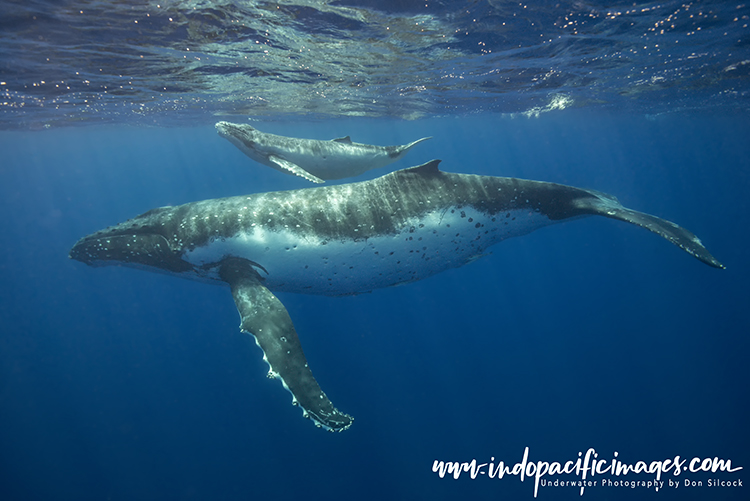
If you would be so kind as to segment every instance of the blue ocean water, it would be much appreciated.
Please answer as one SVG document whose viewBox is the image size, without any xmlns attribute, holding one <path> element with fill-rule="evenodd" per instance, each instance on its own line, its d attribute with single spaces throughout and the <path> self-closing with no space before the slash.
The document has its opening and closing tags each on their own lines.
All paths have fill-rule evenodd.
<svg viewBox="0 0 750 501">
<path fill-rule="evenodd" d="M 273 498 L 532 499 L 532 479 L 440 478 L 431 470 L 434 460 L 517 463 L 528 446 L 531 461 L 568 461 L 592 447 L 606 460 L 616 451 L 624 462 L 719 456 L 745 468 L 750 462 L 746 424 L 748 376 L 747 263 L 748 121 L 745 117 L 671 116 L 658 119 L 580 112 L 532 118 L 512 119 L 492 115 L 405 122 L 369 119 L 268 125 L 268 129 L 302 137 L 333 137 L 348 133 L 360 140 L 387 145 L 426 135 L 442 138 L 412 152 L 398 167 L 441 157 L 443 170 L 524 177 L 589 187 L 616 194 L 625 205 L 669 218 L 693 230 L 728 269 L 712 269 L 647 231 L 601 217 L 569 222 L 500 243 L 479 261 L 416 283 L 357 296 L 336 298 L 279 294 L 291 314 L 317 378 L 338 407 L 356 417 L 352 428 L 338 435 L 319 431 L 305 420 L 277 381 L 267 380 L 260 350 L 239 331 L 237 311 L 226 288 L 120 267 L 91 268 L 67 258 L 67 251 L 81 236 L 155 207 L 207 198 L 305 186 L 305 182 L 251 162 L 208 127 L 155 129 L 115 126 L 2 133 L 2 250 L 1 451 L 2 499 L 230 499 Z M 745 499 L 746 488 L 710 488 L 587 488 L 586 499 Z M 578 499 L 578 488 L 546 487 L 538 499 Z M 745 469 L 733 474 L 684 473 L 676 479 L 746 479 Z"/>
<path fill-rule="evenodd" d="M 746 250 L 750 224 L 749 7 L 732 2 L 582 2 L 314 1 L 251 2 L 170 0 L 159 3 L 46 1 L 0 1 L 0 457 L 0 501 L 58 500 L 432 499 L 745 500 L 748 496 L 750 436 L 748 429 L 750 269 Z M 627 207 L 666 218 L 694 232 L 727 269 L 713 269 L 643 228 L 599 217 L 570 221 L 502 242 L 476 262 L 409 284 L 354 296 L 330 297 L 277 293 L 291 315 L 315 377 L 338 408 L 356 418 L 351 428 L 339 434 L 315 429 L 276 380 L 269 380 L 261 351 L 241 329 L 230 289 L 125 267 L 92 268 L 67 257 L 79 238 L 157 207 L 228 196 L 311 187 L 310 183 L 255 163 L 215 132 L 216 120 L 248 121 L 267 133 L 325 140 L 349 135 L 356 142 L 387 145 L 433 136 L 394 165 L 340 183 L 364 180 L 437 158 L 443 171 L 536 179 L 613 193 Z M 579 457 L 638 466 L 651 472 L 588 474 L 581 492 L 582 473 L 546 474 L 535 492 L 534 467 L 497 478 L 497 466 L 522 463 L 526 449 L 528 464 L 575 462 Z M 472 463 L 484 466 L 473 480 L 469 470 L 440 477 L 436 462 Z M 700 471 L 704 462 L 731 461 L 731 471 Z M 664 469 L 658 491 L 653 483 L 659 463 Z"/>
</svg>

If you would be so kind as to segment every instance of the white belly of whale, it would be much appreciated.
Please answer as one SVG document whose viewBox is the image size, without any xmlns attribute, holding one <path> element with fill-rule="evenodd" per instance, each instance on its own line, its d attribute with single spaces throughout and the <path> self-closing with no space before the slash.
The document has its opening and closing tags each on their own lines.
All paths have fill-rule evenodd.
<svg viewBox="0 0 750 501">
<path fill-rule="evenodd" d="M 393 161 L 386 153 L 377 151 L 373 148 L 362 148 L 330 141 L 322 142 L 312 149 L 300 148 L 294 149 L 268 148 L 265 153 L 278 156 L 302 167 L 307 171 L 325 179 L 341 177 L 341 172 L 346 172 L 348 177 L 361 174 L 369 170 L 384 167 Z"/>
<path fill-rule="evenodd" d="M 432 212 L 420 217 L 410 218 L 396 233 L 365 238 L 326 239 L 300 228 L 277 230 L 270 230 L 257 223 L 252 229 L 227 238 L 216 238 L 208 244 L 185 252 L 184 259 L 198 268 L 208 268 L 229 256 L 245 258 L 262 266 L 268 273 L 258 270 L 265 279 L 264 285 L 274 291 L 330 295 L 354 294 L 422 279 L 444 270 L 461 266 L 478 257 L 490 246 L 503 239 L 523 235 L 552 222 L 539 212 L 524 210 L 512 210 L 490 217 L 469 207 Z"/>
</svg>

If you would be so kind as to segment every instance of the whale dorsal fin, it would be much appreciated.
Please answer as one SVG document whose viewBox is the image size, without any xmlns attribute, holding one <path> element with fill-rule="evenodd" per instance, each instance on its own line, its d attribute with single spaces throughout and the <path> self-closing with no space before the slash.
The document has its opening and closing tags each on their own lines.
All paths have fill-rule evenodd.
<svg viewBox="0 0 750 501">
<path fill-rule="evenodd" d="M 417 173 L 423 175 L 431 175 L 436 174 L 441 172 L 439 169 L 440 159 L 435 159 L 425 163 L 421 165 L 403 169 L 403 172 Z"/>
<path fill-rule="evenodd" d="M 331 140 L 331 141 L 336 142 L 348 144 L 352 144 L 352 142 L 350 136 L 344 136 L 346 137 L 336 138 Z"/>
</svg>

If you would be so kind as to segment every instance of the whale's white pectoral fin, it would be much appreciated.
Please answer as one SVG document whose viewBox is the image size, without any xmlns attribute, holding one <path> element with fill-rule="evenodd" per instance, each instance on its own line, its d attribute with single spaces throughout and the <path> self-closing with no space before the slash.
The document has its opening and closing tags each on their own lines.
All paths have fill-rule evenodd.
<svg viewBox="0 0 750 501">
<path fill-rule="evenodd" d="M 320 184 L 325 182 L 325 181 L 314 175 L 306 171 L 299 166 L 282 158 L 272 155 L 270 155 L 267 159 L 283 170 L 312 182 Z"/>
<path fill-rule="evenodd" d="M 332 139 L 331 141 L 336 142 L 338 142 L 348 144 L 352 144 L 352 142 L 350 136 L 344 136 L 346 137 Z"/>
<path fill-rule="evenodd" d="M 264 358 L 270 366 L 269 377 L 279 377 L 283 384 L 293 395 L 293 403 L 302 407 L 304 416 L 313 420 L 318 427 L 323 427 L 330 431 L 343 431 L 350 427 L 353 421 L 352 417 L 337 410 L 317 383 L 309 367 L 290 316 L 281 302 L 261 282 L 261 278 L 250 261 L 240 258 L 226 258 L 220 268 L 220 277 L 229 284 L 241 319 L 241 329 L 254 336 L 257 344 L 264 351 Z"/>
</svg>

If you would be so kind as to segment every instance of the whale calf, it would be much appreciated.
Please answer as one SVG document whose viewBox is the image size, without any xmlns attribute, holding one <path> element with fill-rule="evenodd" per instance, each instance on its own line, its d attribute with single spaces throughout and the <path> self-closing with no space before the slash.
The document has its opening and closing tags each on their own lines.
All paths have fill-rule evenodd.
<svg viewBox="0 0 750 501">
<path fill-rule="evenodd" d="M 235 124 L 223 121 L 215 125 L 218 134 L 227 139 L 249 157 L 257 162 L 288 174 L 294 174 L 315 183 L 357 176 L 370 170 L 380 168 L 399 160 L 414 146 L 431 138 L 425 137 L 405 145 L 385 147 L 352 142 L 349 136 L 328 141 L 287 137 L 262 132 L 247 124 Z"/>
<path fill-rule="evenodd" d="M 345 431 L 352 423 L 352 417 L 336 409 L 313 377 L 290 316 L 273 291 L 331 295 L 353 294 L 419 280 L 450 268 L 460 267 L 482 255 L 487 248 L 509 237 L 521 236 L 541 227 L 585 216 L 598 215 L 631 223 L 650 230 L 712 267 L 724 268 L 692 233 L 664 219 L 625 208 L 612 195 L 548 182 L 441 172 L 435 159 L 423 165 L 398 171 L 366 182 L 222 198 L 154 209 L 127 221 L 83 237 L 71 248 L 70 257 L 91 265 L 124 264 L 229 286 L 241 319 L 241 330 L 253 335 L 270 367 L 269 377 L 278 377 L 308 418 L 330 431 Z"/>
</svg>

